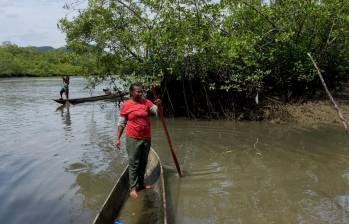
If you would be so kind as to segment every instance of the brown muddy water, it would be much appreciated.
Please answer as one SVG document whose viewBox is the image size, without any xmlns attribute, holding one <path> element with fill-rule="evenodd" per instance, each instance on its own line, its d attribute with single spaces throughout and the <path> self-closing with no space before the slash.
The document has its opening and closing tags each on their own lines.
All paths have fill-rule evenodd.
<svg viewBox="0 0 349 224">
<path fill-rule="evenodd" d="M 297 223 L 301 224 L 342 223 L 349 223 L 349 138 L 345 135 L 340 126 L 324 125 L 312 129 L 293 124 L 275 124 L 251 122 L 211 121 L 192 121 L 184 119 L 168 119 L 169 128 L 185 177 L 178 178 L 159 122 L 153 118 L 153 146 L 161 157 L 166 169 L 168 201 L 168 211 L 171 223 Z M 0 79 L 0 223 L 12 224 L 23 223 L 91 223 L 126 163 L 126 150 L 116 151 L 113 146 L 115 138 L 118 106 L 111 102 L 95 102 L 60 108 L 52 99 L 57 98 L 61 83 L 60 78 L 21 78 L 17 79 Z M 84 89 L 84 80 L 80 78 L 71 78 L 71 97 L 89 96 L 89 91 Z M 95 95 L 100 94 L 101 90 L 96 90 Z"/>
</svg>

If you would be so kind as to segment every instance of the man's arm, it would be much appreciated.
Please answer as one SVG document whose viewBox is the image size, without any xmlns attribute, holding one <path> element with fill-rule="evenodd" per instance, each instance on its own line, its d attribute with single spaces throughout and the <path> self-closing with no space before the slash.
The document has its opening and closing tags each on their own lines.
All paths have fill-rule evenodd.
<svg viewBox="0 0 349 224">
<path fill-rule="evenodd" d="M 152 105 L 149 109 L 150 113 L 155 115 L 158 116 L 158 109 L 157 105 L 153 104 L 155 105 Z"/>
<path fill-rule="evenodd" d="M 149 108 L 150 113 L 155 115 L 158 116 L 158 108 L 157 104 L 158 105 L 162 102 L 158 99 L 156 100 L 155 100 L 153 105 Z"/>
<path fill-rule="evenodd" d="M 126 125 L 127 120 L 126 117 L 120 116 L 118 122 L 118 128 L 116 141 L 115 143 L 118 149 L 120 150 L 120 139 L 123 133 L 123 131 Z"/>
</svg>

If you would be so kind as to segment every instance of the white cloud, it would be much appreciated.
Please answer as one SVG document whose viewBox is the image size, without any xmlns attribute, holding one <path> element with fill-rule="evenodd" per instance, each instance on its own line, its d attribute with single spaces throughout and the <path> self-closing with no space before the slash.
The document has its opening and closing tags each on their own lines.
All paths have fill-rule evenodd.
<svg viewBox="0 0 349 224">
<path fill-rule="evenodd" d="M 10 41 L 21 46 L 38 46 L 49 45 L 55 47 L 61 47 L 65 45 L 65 37 L 57 27 L 58 20 L 66 15 L 67 12 L 62 8 L 66 0 L 15 0 L 17 1 L 9 0 L 0 0 L 0 43 L 4 41 Z"/>
</svg>

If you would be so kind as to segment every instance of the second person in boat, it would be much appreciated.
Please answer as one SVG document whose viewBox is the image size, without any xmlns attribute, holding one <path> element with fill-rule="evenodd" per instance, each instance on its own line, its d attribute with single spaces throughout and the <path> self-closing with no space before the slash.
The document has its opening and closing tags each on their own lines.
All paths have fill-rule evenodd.
<svg viewBox="0 0 349 224">
<path fill-rule="evenodd" d="M 157 106 L 160 102 L 160 100 L 156 100 L 153 104 L 150 100 L 143 98 L 143 90 L 142 85 L 138 83 L 133 83 L 129 89 L 131 98 L 127 100 L 121 105 L 118 126 L 116 145 L 120 150 L 120 141 L 124 128 L 126 128 L 126 149 L 128 154 L 129 164 L 129 184 L 130 196 L 133 198 L 137 198 L 137 191 L 143 189 L 150 188 L 144 182 L 144 176 L 149 152 L 151 145 L 151 131 L 150 120 L 149 118 L 151 114 L 157 115 L 158 110 Z"/>
<path fill-rule="evenodd" d="M 69 86 L 70 82 L 69 80 L 69 76 L 65 76 L 64 78 L 63 76 L 63 86 L 60 91 L 60 98 L 62 101 L 63 97 L 63 93 L 65 93 L 66 98 L 68 101 L 69 97 Z"/>
</svg>

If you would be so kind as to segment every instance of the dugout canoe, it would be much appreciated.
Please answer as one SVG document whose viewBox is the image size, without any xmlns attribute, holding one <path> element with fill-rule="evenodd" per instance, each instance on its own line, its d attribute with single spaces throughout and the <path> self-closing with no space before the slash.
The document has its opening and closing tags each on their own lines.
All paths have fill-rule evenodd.
<svg viewBox="0 0 349 224">
<path fill-rule="evenodd" d="M 70 104 L 75 104 L 87 102 L 90 102 L 102 100 L 108 100 L 117 99 L 126 95 L 126 93 L 122 93 L 118 94 L 113 94 L 103 95 L 88 97 L 80 98 L 70 99 L 68 100 Z M 65 104 L 67 100 L 65 99 L 54 99 L 54 101 L 61 104 Z"/>
<path fill-rule="evenodd" d="M 153 186 L 152 188 L 138 192 L 138 198 L 134 199 L 130 198 L 128 188 L 129 184 L 128 165 L 124 170 L 113 188 L 93 222 L 93 224 L 113 224 L 118 218 L 124 223 L 130 224 L 135 223 L 152 223 L 167 224 L 166 195 L 165 191 L 164 172 L 160 159 L 154 149 L 151 149 L 149 153 L 145 177 L 145 183 Z"/>
</svg>

